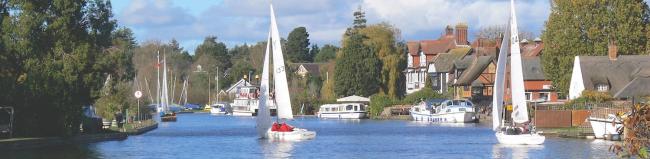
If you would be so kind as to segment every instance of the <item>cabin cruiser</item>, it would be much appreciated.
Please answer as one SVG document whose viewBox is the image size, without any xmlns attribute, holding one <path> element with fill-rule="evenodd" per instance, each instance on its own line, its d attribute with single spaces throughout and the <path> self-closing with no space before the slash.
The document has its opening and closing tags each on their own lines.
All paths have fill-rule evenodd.
<svg viewBox="0 0 650 159">
<path fill-rule="evenodd" d="M 460 123 L 477 122 L 478 120 L 476 113 L 474 109 L 474 105 L 471 101 L 464 99 L 458 100 L 447 100 L 438 103 L 439 100 L 435 100 L 423 101 L 416 105 L 411 108 L 410 113 L 414 121 L 440 122 L 441 123 Z"/>
<path fill-rule="evenodd" d="M 349 119 L 358 119 L 365 118 L 367 114 L 367 112 L 365 108 L 367 106 L 361 103 L 342 103 L 340 104 L 325 104 L 321 106 L 317 115 L 320 118 L 326 118 Z"/>
<path fill-rule="evenodd" d="M 232 108 L 232 116 L 257 116 L 259 96 L 258 91 L 258 87 L 254 86 L 247 86 L 239 88 L 234 100 L 230 105 Z M 272 101 L 269 101 L 269 109 L 273 115 L 276 109 L 277 109 L 275 105 Z"/>
<path fill-rule="evenodd" d="M 229 114 L 230 110 L 230 104 L 228 103 L 222 102 L 218 102 L 213 104 L 210 106 L 210 113 L 213 114 L 219 115 L 222 114 Z"/>
</svg>

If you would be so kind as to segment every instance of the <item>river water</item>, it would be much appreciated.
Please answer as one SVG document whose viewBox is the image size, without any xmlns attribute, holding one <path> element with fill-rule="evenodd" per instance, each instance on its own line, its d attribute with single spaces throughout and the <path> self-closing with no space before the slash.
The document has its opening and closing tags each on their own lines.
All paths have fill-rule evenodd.
<svg viewBox="0 0 650 159">
<path fill-rule="evenodd" d="M 317 131 L 317 137 L 312 140 L 293 142 L 270 141 L 258 139 L 255 129 L 255 118 L 249 117 L 215 116 L 203 113 L 195 114 L 179 114 L 177 122 L 161 123 L 157 129 L 142 135 L 129 137 L 122 141 L 113 141 L 31 150 L 18 151 L 2 156 L 10 158 L 110 158 L 120 159 L 143 158 L 304 158 L 451 158 L 612 158 L 616 157 L 607 150 L 613 142 L 598 140 L 586 140 L 555 138 L 549 137 L 543 146 L 499 146 L 488 124 L 440 124 L 418 123 L 410 121 L 392 120 L 327 120 L 310 117 L 298 118 L 290 123 L 295 126 Z"/>
</svg>

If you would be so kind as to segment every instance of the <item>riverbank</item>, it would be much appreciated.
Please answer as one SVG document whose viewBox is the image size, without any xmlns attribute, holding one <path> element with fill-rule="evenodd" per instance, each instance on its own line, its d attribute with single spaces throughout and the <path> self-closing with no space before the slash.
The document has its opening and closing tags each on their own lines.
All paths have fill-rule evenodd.
<svg viewBox="0 0 650 159">
<path fill-rule="evenodd" d="M 76 144 L 82 144 L 106 141 L 118 141 L 127 139 L 131 135 L 139 135 L 150 131 L 158 128 L 158 123 L 152 120 L 148 120 L 140 123 L 134 123 L 126 124 L 122 130 L 120 130 L 117 128 L 112 128 L 102 133 L 90 134 L 82 134 L 77 136 L 71 137 L 53 137 L 31 138 L 20 138 L 0 139 L 0 151 L 8 151 L 40 148 Z"/>
</svg>

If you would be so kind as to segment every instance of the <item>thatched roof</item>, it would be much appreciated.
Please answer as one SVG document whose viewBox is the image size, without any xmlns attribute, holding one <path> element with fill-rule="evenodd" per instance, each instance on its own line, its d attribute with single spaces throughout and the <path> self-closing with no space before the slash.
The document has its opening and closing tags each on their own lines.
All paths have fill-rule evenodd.
<svg viewBox="0 0 650 159">
<path fill-rule="evenodd" d="M 591 90 L 595 90 L 598 84 L 605 84 L 609 86 L 609 93 L 615 97 L 629 97 L 650 94 L 650 89 L 643 89 L 649 85 L 650 85 L 650 80 L 646 79 L 650 77 L 650 56 L 644 55 L 627 55 L 625 56 L 620 56 L 615 60 L 610 60 L 608 56 L 579 56 L 580 66 L 582 73 L 584 88 Z"/>
</svg>

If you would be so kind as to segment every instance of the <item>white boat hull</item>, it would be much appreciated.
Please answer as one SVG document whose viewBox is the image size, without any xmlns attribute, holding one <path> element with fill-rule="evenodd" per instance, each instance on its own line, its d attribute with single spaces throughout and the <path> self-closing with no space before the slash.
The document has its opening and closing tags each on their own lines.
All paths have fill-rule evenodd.
<svg viewBox="0 0 650 159">
<path fill-rule="evenodd" d="M 212 108 L 211 110 L 210 108 L 210 113 L 213 114 L 219 115 L 226 114 L 228 113 L 224 110 L 222 110 L 218 108 Z"/>
<path fill-rule="evenodd" d="M 254 112 L 246 111 L 233 111 L 232 115 L 235 116 L 253 116 Z"/>
<path fill-rule="evenodd" d="M 344 119 L 358 119 L 365 118 L 367 113 L 362 111 L 358 111 L 360 112 L 346 112 L 328 113 L 318 113 L 318 117 L 321 118 L 325 118 Z"/>
<path fill-rule="evenodd" d="M 599 139 L 605 138 L 606 135 L 612 135 L 614 134 L 619 135 L 617 129 L 623 127 L 622 123 L 620 122 L 615 122 L 611 120 L 608 120 L 600 118 L 595 118 L 589 117 L 588 119 L 590 123 L 593 130 L 594 136 Z"/>
<path fill-rule="evenodd" d="M 497 139 L 500 144 L 511 145 L 538 145 L 543 144 L 545 140 L 545 136 L 540 135 L 536 133 L 530 134 L 529 133 L 516 135 L 507 135 L 502 132 L 498 132 L 495 134 Z"/>
<path fill-rule="evenodd" d="M 476 122 L 476 114 L 473 112 L 458 112 L 439 114 L 425 114 L 412 111 L 410 113 L 414 121 L 425 121 L 430 122 L 451 123 L 461 123 Z"/>
<path fill-rule="evenodd" d="M 315 138 L 317 132 L 305 130 L 307 129 L 294 128 L 293 131 L 289 132 L 285 132 L 271 131 L 271 129 L 270 128 L 267 134 L 267 138 L 271 140 L 295 141 L 302 140 L 307 140 Z"/>
</svg>

